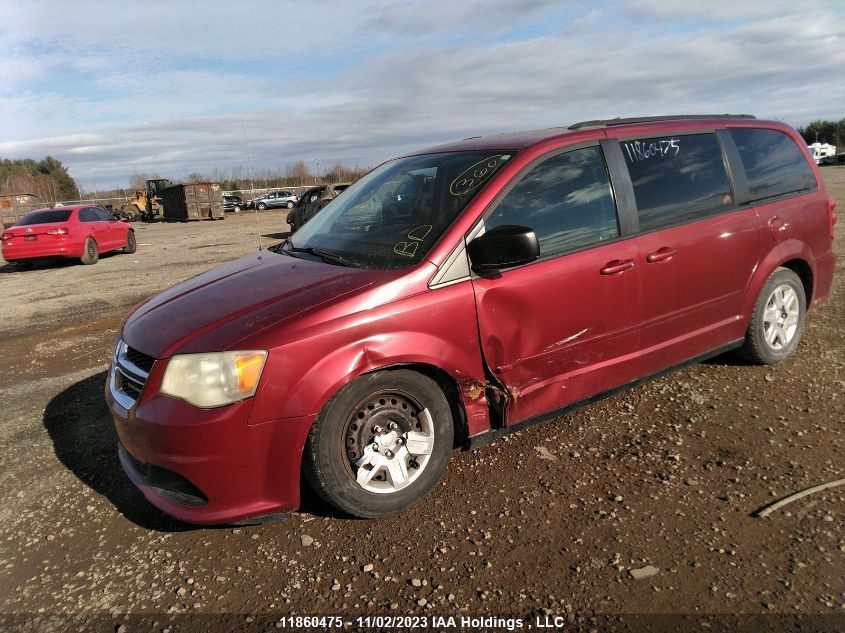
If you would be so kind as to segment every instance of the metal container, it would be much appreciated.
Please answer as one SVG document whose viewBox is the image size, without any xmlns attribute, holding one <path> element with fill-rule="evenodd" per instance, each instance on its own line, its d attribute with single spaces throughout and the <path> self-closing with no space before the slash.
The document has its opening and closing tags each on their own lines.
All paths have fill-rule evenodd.
<svg viewBox="0 0 845 633">
<path fill-rule="evenodd" d="M 219 183 L 213 182 L 178 184 L 159 191 L 159 196 L 164 209 L 163 218 L 168 221 L 183 221 L 209 219 L 224 219 L 222 188 Z"/>
<path fill-rule="evenodd" d="M 27 212 L 44 206 L 38 198 L 38 197 L 32 194 L 8 194 L 4 195 L 0 195 L 0 217 L 2 218 L 3 228 L 7 228 L 12 225 Z"/>
</svg>

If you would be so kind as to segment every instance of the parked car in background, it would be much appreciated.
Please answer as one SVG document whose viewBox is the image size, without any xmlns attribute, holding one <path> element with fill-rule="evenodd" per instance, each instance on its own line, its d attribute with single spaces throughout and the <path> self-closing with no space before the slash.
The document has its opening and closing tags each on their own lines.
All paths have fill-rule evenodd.
<svg viewBox="0 0 845 633">
<path fill-rule="evenodd" d="M 122 468 L 150 502 L 175 517 L 198 524 L 253 520 L 298 508 L 302 473 L 325 500 L 352 516 L 377 517 L 408 509 L 439 483 L 455 444 L 476 447 L 688 364 L 732 350 L 756 365 L 786 360 L 801 340 L 808 312 L 829 297 L 834 269 L 834 204 L 799 134 L 785 124 L 742 116 L 689 116 L 589 121 L 558 128 L 466 139 L 389 160 L 360 179 L 283 243 L 203 273 L 140 303 L 122 324 L 104 392 L 116 426 Z M 472 473 L 489 480 L 520 475 L 498 469 Z"/>
<path fill-rule="evenodd" d="M 239 212 L 243 207 L 243 201 L 241 197 L 236 195 L 228 194 L 224 194 L 223 199 L 223 210 L 226 211 Z"/>
<path fill-rule="evenodd" d="M 79 259 L 84 265 L 97 263 L 100 254 L 116 250 L 126 253 L 135 253 L 136 241 L 134 231 L 128 223 L 117 219 L 99 206 L 75 205 L 49 209 L 42 209 L 29 212 L 2 233 L 2 255 L 5 260 L 19 266 L 41 259 L 56 257 Z"/>
<path fill-rule="evenodd" d="M 287 222 L 290 227 L 290 231 L 294 232 L 300 228 L 320 210 L 326 206 L 343 191 L 350 186 L 350 183 L 335 183 L 333 184 L 323 185 L 312 187 L 302 194 L 296 207 L 292 212 L 288 214 Z"/>
<path fill-rule="evenodd" d="M 252 209 L 256 208 L 260 210 L 276 208 L 293 208 L 299 200 L 294 192 L 287 190 L 278 190 L 280 191 L 268 192 L 248 202 L 244 208 Z"/>
</svg>

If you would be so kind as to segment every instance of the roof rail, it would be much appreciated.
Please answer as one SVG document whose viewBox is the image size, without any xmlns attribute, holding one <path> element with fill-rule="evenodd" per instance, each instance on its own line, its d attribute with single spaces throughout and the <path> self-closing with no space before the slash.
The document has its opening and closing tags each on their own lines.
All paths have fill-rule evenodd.
<svg viewBox="0 0 845 633">
<path fill-rule="evenodd" d="M 597 120 L 591 120 L 578 122 L 569 126 L 568 130 L 576 130 L 588 128 L 605 127 L 618 125 L 665 121 L 680 120 L 711 119 L 755 119 L 755 116 L 746 114 L 714 114 L 710 115 L 701 114 L 697 115 L 669 115 L 651 116 Z"/>
</svg>

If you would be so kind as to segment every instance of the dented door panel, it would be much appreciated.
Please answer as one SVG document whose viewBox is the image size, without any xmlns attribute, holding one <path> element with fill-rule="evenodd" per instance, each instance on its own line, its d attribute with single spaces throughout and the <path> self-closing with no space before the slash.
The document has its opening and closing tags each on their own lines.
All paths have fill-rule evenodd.
<svg viewBox="0 0 845 633">
<path fill-rule="evenodd" d="M 504 271 L 498 276 L 473 279 L 483 355 L 489 369 L 505 391 L 506 405 L 505 423 L 509 425 L 580 400 L 636 378 L 638 370 L 640 300 L 639 295 L 639 270 L 637 265 L 612 274 L 601 273 L 610 263 L 635 259 L 635 248 L 630 239 Z"/>
</svg>

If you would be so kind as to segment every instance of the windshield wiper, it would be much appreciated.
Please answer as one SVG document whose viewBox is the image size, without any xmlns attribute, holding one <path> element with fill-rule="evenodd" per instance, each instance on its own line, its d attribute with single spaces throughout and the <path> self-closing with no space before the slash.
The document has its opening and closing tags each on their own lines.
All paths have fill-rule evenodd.
<svg viewBox="0 0 845 633">
<path fill-rule="evenodd" d="M 318 257 L 327 262 L 337 264 L 343 266 L 352 267 L 353 265 L 350 261 L 334 253 L 310 247 L 294 247 L 289 241 L 287 248 L 283 249 L 286 252 L 303 252 Z"/>
</svg>

